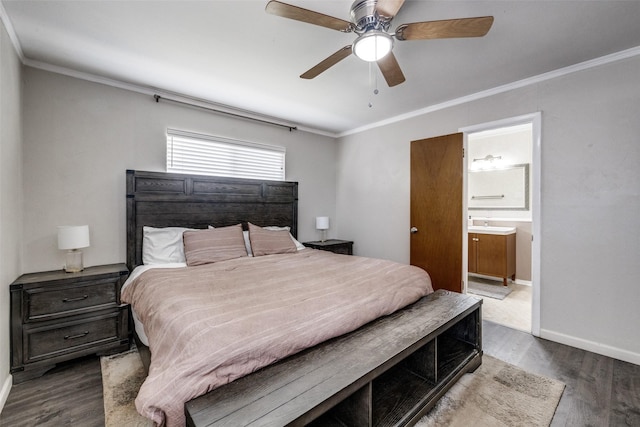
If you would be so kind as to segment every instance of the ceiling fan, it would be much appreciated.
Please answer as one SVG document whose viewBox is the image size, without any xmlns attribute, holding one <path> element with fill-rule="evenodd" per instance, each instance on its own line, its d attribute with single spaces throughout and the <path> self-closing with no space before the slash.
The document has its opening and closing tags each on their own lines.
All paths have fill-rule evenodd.
<svg viewBox="0 0 640 427">
<path fill-rule="evenodd" d="M 351 7 L 351 22 L 274 0 L 270 0 L 266 7 L 266 12 L 275 15 L 316 25 L 347 33 L 354 32 L 358 36 L 352 45 L 345 46 L 304 73 L 300 77 L 304 79 L 312 79 L 347 57 L 353 53 L 363 60 L 377 63 L 388 85 L 392 87 L 406 81 L 403 73 L 392 51 L 394 39 L 400 41 L 484 36 L 491 28 L 494 18 L 491 16 L 430 21 L 403 24 L 397 27 L 394 33 L 389 32 L 390 23 L 403 5 L 404 0 L 355 0 Z"/>
</svg>

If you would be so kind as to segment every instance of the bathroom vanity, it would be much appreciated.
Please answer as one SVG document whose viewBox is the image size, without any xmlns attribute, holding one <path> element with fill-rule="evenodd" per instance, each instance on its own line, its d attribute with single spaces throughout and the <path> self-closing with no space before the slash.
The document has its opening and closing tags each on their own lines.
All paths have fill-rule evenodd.
<svg viewBox="0 0 640 427">
<path fill-rule="evenodd" d="M 515 280 L 516 265 L 516 227 L 478 226 L 468 226 L 468 272 L 489 276 L 502 278 L 504 287 L 506 286 L 508 278 Z"/>
</svg>

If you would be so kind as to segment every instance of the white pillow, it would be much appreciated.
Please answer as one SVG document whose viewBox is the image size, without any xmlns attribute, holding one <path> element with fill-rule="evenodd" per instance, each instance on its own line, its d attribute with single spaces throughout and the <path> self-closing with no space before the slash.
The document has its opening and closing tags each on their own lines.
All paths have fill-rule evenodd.
<svg viewBox="0 0 640 427">
<path fill-rule="evenodd" d="M 243 237 L 248 256 L 251 257 L 253 256 L 251 245 L 249 237 L 249 231 L 243 231 Z"/>
<path fill-rule="evenodd" d="M 194 229 L 179 227 L 172 227 L 158 228 L 143 226 L 142 260 L 144 265 L 173 263 L 186 263 L 183 241 L 183 232 Z"/>
</svg>

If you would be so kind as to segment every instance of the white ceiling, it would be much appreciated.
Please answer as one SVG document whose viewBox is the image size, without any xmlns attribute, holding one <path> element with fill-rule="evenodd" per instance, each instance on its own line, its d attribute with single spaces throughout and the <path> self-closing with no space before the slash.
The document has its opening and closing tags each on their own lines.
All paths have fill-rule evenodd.
<svg viewBox="0 0 640 427">
<path fill-rule="evenodd" d="M 407 1 L 391 24 L 392 29 L 403 23 L 454 18 L 492 15 L 496 19 L 487 36 L 476 38 L 395 42 L 394 53 L 407 79 L 405 83 L 389 89 L 376 67 L 371 80 L 369 65 L 352 55 L 313 80 L 300 80 L 299 75 L 353 40 L 355 36 L 268 14 L 264 11 L 267 0 L 203 1 L 59 1 L 1 0 L 9 23 L 15 32 L 25 64 L 60 67 L 131 84 L 160 89 L 277 117 L 300 126 L 332 134 L 340 134 L 434 105 L 593 59 L 640 46 L 640 1 L 541 1 L 459 1 L 453 0 Z M 290 4 L 348 20 L 351 0 L 289 0 Z M 372 83 L 377 77 L 379 94 L 374 96 Z"/>
</svg>

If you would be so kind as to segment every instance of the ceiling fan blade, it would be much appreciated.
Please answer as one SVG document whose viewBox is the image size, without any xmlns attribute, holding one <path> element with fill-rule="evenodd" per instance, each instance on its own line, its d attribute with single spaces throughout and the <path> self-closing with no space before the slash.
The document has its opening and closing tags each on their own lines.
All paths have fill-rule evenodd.
<svg viewBox="0 0 640 427">
<path fill-rule="evenodd" d="M 396 30 L 395 37 L 399 40 L 412 40 L 435 39 L 448 38 L 471 37 L 480 37 L 485 35 L 491 27 L 494 20 L 493 16 L 480 17 L 455 19 L 421 22 L 400 25 Z"/>
<path fill-rule="evenodd" d="M 378 0 L 376 7 L 376 11 L 379 15 L 390 19 L 394 17 L 402 6 L 405 0 Z"/>
<path fill-rule="evenodd" d="M 352 54 L 352 47 L 353 46 L 349 45 L 342 48 L 327 58 L 304 73 L 300 77 L 304 79 L 312 79 L 347 57 Z"/>
<path fill-rule="evenodd" d="M 273 0 L 266 5 L 265 12 L 275 15 L 316 25 L 344 32 L 350 32 L 352 28 L 352 23 L 348 21 L 337 18 L 302 8 Z"/>
<path fill-rule="evenodd" d="M 381 59 L 377 61 L 377 63 L 389 87 L 392 87 L 404 82 L 405 81 L 405 77 L 395 57 L 392 52 L 390 52 Z"/>
</svg>

